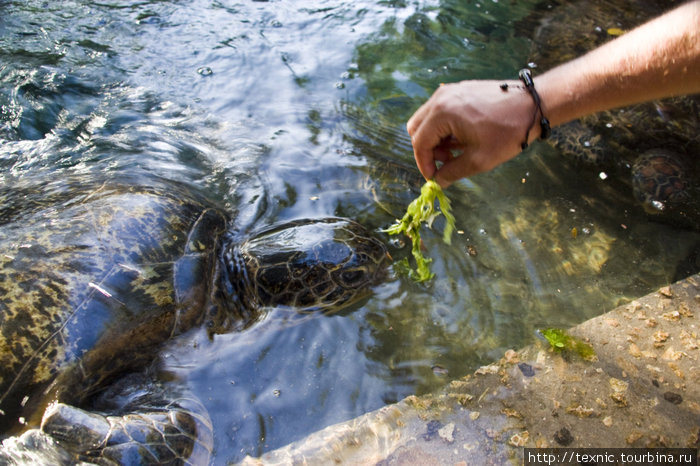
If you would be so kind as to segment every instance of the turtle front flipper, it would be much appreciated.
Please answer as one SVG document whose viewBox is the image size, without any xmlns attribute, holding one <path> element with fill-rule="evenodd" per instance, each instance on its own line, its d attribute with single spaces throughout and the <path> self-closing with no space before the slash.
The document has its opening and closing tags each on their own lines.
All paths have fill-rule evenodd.
<svg viewBox="0 0 700 466">
<path fill-rule="evenodd" d="M 208 464 L 213 447 L 213 429 L 209 416 L 200 402 L 180 386 L 163 385 L 150 380 L 143 374 L 132 374 L 119 381 L 93 400 L 95 411 L 88 411 L 62 403 L 53 403 L 45 410 L 40 429 L 33 429 L 20 436 L 5 440 L 0 450 L 0 462 L 7 458 L 9 464 L 74 464 L 82 462 L 100 464 Z"/>
<path fill-rule="evenodd" d="M 70 453 L 64 449 L 51 437 L 38 429 L 31 429 L 18 436 L 10 437 L 4 440 L 0 446 L 0 464 L 11 466 L 16 466 L 32 464 L 68 465 L 73 463 Z"/>
<path fill-rule="evenodd" d="M 173 401 L 161 409 L 131 413 L 121 416 L 103 416 L 71 406 L 59 403 L 52 404 L 47 410 L 42 421 L 41 431 L 50 437 L 75 460 L 105 464 L 207 464 L 213 447 L 212 424 L 201 408 L 194 412 L 188 407 L 179 405 L 192 405 L 197 400 L 185 399 Z"/>
</svg>

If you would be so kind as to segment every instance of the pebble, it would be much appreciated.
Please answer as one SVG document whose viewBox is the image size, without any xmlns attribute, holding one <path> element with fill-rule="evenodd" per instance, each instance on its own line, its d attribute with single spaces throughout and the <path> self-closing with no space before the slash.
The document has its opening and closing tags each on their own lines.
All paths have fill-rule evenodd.
<svg viewBox="0 0 700 466">
<path fill-rule="evenodd" d="M 634 431 L 633 432 L 626 436 L 626 442 L 629 446 L 633 444 L 643 436 L 642 432 Z"/>
<path fill-rule="evenodd" d="M 510 349 L 505 352 L 504 358 L 505 356 L 506 363 L 513 364 L 518 363 L 519 361 L 519 356 L 517 352 L 511 349 Z"/>
<path fill-rule="evenodd" d="M 517 434 L 515 434 L 509 439 L 509 443 L 513 446 L 517 447 L 521 447 L 525 446 L 525 445 L 529 439 L 529 433 L 528 431 L 524 431 Z"/>
<path fill-rule="evenodd" d="M 595 415 L 595 411 L 593 408 L 589 408 L 582 405 L 573 407 L 573 406 L 566 409 L 567 414 L 572 414 L 580 418 L 586 418 Z"/>
<path fill-rule="evenodd" d="M 561 429 L 554 434 L 554 439 L 559 445 L 566 446 L 572 443 L 574 439 L 570 432 L 566 427 L 562 427 Z"/>
<path fill-rule="evenodd" d="M 441 428 L 442 424 L 436 420 L 432 420 L 426 424 L 426 432 L 423 436 L 424 440 L 428 441 L 432 440 L 436 433 L 438 433 Z"/>
<path fill-rule="evenodd" d="M 438 435 L 444 440 L 449 443 L 454 442 L 454 437 L 455 423 L 449 423 L 438 430 Z"/>
<path fill-rule="evenodd" d="M 533 367 L 529 364 L 525 363 L 521 363 L 517 365 L 523 375 L 527 377 L 532 377 L 535 375 L 535 371 Z"/>
</svg>

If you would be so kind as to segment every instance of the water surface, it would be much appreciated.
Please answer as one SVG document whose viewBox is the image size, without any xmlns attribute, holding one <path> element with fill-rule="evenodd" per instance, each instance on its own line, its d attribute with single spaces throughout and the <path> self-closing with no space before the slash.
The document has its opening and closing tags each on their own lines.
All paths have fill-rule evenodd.
<svg viewBox="0 0 700 466">
<path fill-rule="evenodd" d="M 531 43 L 517 22 L 530 15 L 547 14 L 548 8 L 533 1 L 321 1 L 309 3 L 274 1 L 28 1 L 0 2 L 0 181 L 5 189 L 27 190 L 26 203 L 4 207 L 6 224 L 38 205 L 61 208 L 89 181 L 99 176 L 137 184 L 173 179 L 204 195 L 237 218 L 232 226 L 244 234 L 258 226 L 300 217 L 348 216 L 366 225 L 389 244 L 396 259 L 409 255 L 408 248 L 378 232 L 399 218 L 422 184 L 404 128 L 406 120 L 441 82 L 488 77 L 513 78 L 526 63 Z M 343 421 L 415 393 L 429 391 L 537 338 L 536 329 L 548 326 L 565 327 L 590 318 L 694 270 L 698 233 L 649 220 L 622 182 L 562 160 L 548 145 L 534 145 L 526 154 L 493 171 L 456 184 L 448 190 L 460 232 L 449 247 L 441 242 L 441 223 L 422 235 L 437 278 L 425 286 L 395 273 L 365 304 L 338 314 L 301 316 L 284 309 L 270 309 L 260 322 L 243 332 L 208 338 L 199 330 L 173 341 L 163 353 L 166 370 L 181 378 L 206 404 L 215 426 L 215 463 L 221 464 L 285 445 L 327 425 Z"/>
</svg>

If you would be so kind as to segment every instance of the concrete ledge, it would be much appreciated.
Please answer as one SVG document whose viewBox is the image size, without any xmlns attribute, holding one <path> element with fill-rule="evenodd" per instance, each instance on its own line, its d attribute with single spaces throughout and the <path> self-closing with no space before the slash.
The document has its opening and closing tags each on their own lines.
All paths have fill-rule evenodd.
<svg viewBox="0 0 700 466">
<path fill-rule="evenodd" d="M 518 351 L 508 351 L 500 360 L 448 385 L 441 393 L 419 397 L 413 396 L 347 422 L 331 426 L 283 448 L 269 452 L 259 458 L 245 458 L 243 465 L 291 464 L 371 464 L 394 465 L 437 464 L 521 464 L 524 447 L 579 447 L 583 448 L 644 447 L 700 447 L 700 275 L 695 275 L 570 329 L 570 334 L 591 344 L 597 354 L 593 361 L 584 360 L 576 354 L 554 351 L 545 343 L 533 345 Z"/>
</svg>

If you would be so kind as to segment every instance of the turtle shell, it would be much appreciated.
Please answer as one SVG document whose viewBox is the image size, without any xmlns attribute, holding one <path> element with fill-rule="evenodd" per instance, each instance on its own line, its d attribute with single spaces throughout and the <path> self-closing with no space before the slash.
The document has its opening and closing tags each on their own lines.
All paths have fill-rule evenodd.
<svg viewBox="0 0 700 466">
<path fill-rule="evenodd" d="M 569 123 L 561 127 L 553 128 L 550 140 L 552 144 L 570 159 L 576 162 L 592 166 L 601 167 L 605 166 L 611 161 L 607 159 L 609 151 L 605 150 L 601 140 L 601 135 L 596 133 L 592 128 L 577 120 Z"/>
<path fill-rule="evenodd" d="M 688 200 L 689 192 L 688 169 L 684 160 L 674 152 L 662 149 L 648 151 L 638 157 L 632 168 L 634 195 L 648 213 L 655 214 L 665 210 L 668 205 L 678 205 Z"/>
<path fill-rule="evenodd" d="M 219 235 L 224 231 L 227 221 L 225 215 L 170 184 L 166 190 L 103 185 L 58 205 L 35 203 L 25 213 L 19 207 L 25 199 L 8 192 L 0 193 L 0 217 L 5 223 L 0 231 L 0 389 L 0 431 L 8 433 L 21 422 L 35 426 L 48 401 L 55 399 L 78 404 L 116 374 L 152 360 L 160 343 L 196 324 L 201 318 L 202 305 L 206 304 Z"/>
</svg>

